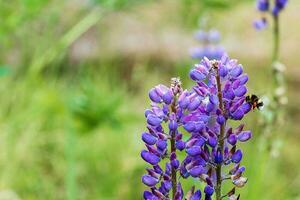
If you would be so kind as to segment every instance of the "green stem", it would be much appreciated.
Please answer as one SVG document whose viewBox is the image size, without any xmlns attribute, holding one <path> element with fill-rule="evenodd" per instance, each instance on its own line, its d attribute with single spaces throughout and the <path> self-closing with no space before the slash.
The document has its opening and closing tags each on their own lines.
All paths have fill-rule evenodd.
<svg viewBox="0 0 300 200">
<path fill-rule="evenodd" d="M 76 170 L 76 135 L 73 129 L 74 128 L 69 128 L 67 134 L 65 150 L 65 154 L 67 162 L 67 172 L 65 176 L 65 183 L 67 200 L 76 200 L 77 192 Z"/>
<path fill-rule="evenodd" d="M 216 169 L 217 182 L 215 190 L 216 192 L 216 200 L 221 200 L 222 198 L 222 163 L 218 163 Z M 219 72 L 218 65 L 220 64 L 216 63 L 213 63 L 213 66 L 216 70 L 217 75 L 216 76 L 217 86 L 218 92 L 219 108 L 222 112 L 222 115 L 224 112 L 223 100 L 222 93 L 222 87 Z M 222 155 L 223 155 L 224 143 L 225 125 L 226 124 L 222 124 L 220 128 L 220 133 L 218 137 L 218 149 L 220 149 Z"/>
<path fill-rule="evenodd" d="M 173 200 L 175 200 L 175 196 L 177 191 L 177 172 L 175 168 L 173 167 L 171 167 L 171 172 L 172 188 L 172 194 Z M 172 131 L 171 136 L 171 155 L 174 152 L 176 155 L 175 137 L 176 134 L 175 131 Z M 171 109 L 173 113 L 176 113 L 176 103 L 175 98 L 171 106 Z"/>
<path fill-rule="evenodd" d="M 171 172 L 172 186 L 173 196 L 173 200 L 175 199 L 175 195 L 177 191 L 176 192 L 177 188 L 177 177 L 176 170 L 173 166 Z M 175 132 L 172 132 L 171 145 L 171 152 L 176 152 L 175 141 Z"/>
<path fill-rule="evenodd" d="M 280 47 L 280 43 L 279 16 L 273 16 L 274 23 L 273 28 L 273 53 L 272 60 L 273 80 L 274 86 L 273 90 L 274 106 L 274 121 L 277 121 L 279 111 L 280 107 L 280 97 L 276 92 L 277 89 L 284 86 L 284 78 L 282 73 L 282 69 L 278 68 L 279 52 Z"/>
<path fill-rule="evenodd" d="M 272 62 L 278 61 L 279 57 L 279 44 L 280 46 L 279 41 L 280 41 L 279 38 L 280 34 L 279 29 L 279 18 L 278 16 L 274 16 L 273 19 L 274 19 L 273 36 L 273 43 L 274 41 L 273 47 L 273 51 Z"/>
</svg>

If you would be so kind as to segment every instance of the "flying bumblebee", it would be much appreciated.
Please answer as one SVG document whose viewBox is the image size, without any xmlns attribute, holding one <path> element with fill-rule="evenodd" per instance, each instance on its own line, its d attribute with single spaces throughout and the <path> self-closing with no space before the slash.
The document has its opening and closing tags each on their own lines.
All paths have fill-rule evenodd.
<svg viewBox="0 0 300 200">
<path fill-rule="evenodd" d="M 256 108 L 259 110 L 263 107 L 264 104 L 263 104 L 262 100 L 258 98 L 255 94 L 251 94 L 251 95 L 246 96 L 246 102 L 250 104 L 253 110 Z"/>
</svg>

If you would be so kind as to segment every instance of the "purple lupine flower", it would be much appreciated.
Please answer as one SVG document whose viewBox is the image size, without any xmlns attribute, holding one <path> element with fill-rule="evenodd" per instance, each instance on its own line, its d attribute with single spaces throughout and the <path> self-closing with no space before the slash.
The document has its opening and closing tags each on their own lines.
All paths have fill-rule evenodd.
<svg viewBox="0 0 300 200">
<path fill-rule="evenodd" d="M 257 0 L 257 9 L 262 12 L 264 12 L 269 10 L 269 0 Z"/>
<path fill-rule="evenodd" d="M 273 17 L 277 18 L 280 12 L 285 8 L 287 3 L 288 3 L 288 0 L 257 0 L 256 6 L 258 11 L 262 13 L 262 15 L 261 19 L 255 20 L 253 24 L 254 26 L 257 30 L 261 30 L 265 28 L 267 25 L 267 20 L 265 16 L 265 13 L 271 12 L 270 13 Z"/>
<path fill-rule="evenodd" d="M 224 53 L 225 51 L 223 47 L 219 45 L 218 45 L 220 41 L 221 37 L 219 32 L 214 29 L 212 29 L 208 31 L 200 30 L 195 33 L 195 38 L 201 43 L 201 47 L 197 47 L 193 48 L 190 49 L 190 54 L 192 58 L 201 60 L 205 57 L 209 58 L 210 59 L 220 59 Z"/>
<path fill-rule="evenodd" d="M 163 85 L 159 85 L 151 89 L 149 93 L 149 97 L 152 101 L 150 110 L 146 110 L 145 114 L 147 121 L 147 126 L 148 132 L 144 132 L 142 135 L 142 139 L 145 143 L 147 150 L 142 150 L 141 157 L 153 167 L 146 169 L 148 173 L 142 176 L 142 182 L 151 189 L 144 192 L 144 199 L 148 200 L 157 199 L 170 199 L 170 192 L 172 191 L 173 195 L 173 199 L 180 200 L 183 198 L 183 192 L 180 184 L 177 179 L 177 174 L 181 163 L 177 158 L 176 151 L 177 149 L 181 151 L 185 149 L 185 143 L 182 139 L 182 135 L 178 129 L 182 124 L 182 110 L 178 104 L 178 100 L 181 95 L 185 95 L 186 91 L 184 92 L 181 87 L 181 83 L 179 79 L 176 78 L 172 79 L 171 88 Z M 200 103 L 200 102 L 196 94 L 195 97 L 189 98 L 186 106 L 189 106 L 190 110 L 195 110 Z M 160 164 L 162 160 L 168 160 L 166 162 L 165 168 Z M 196 100 L 198 103 L 194 103 Z"/>
<path fill-rule="evenodd" d="M 244 123 L 235 128 L 229 126 L 229 120 L 241 120 L 250 111 L 252 107 L 246 100 L 247 87 L 248 75 L 243 73 L 243 66 L 239 64 L 236 60 L 228 58 L 225 54 L 220 60 L 210 60 L 206 57 L 190 71 L 190 78 L 197 83 L 191 90 L 183 90 L 180 81 L 176 78 L 172 79 L 171 87 L 159 85 L 150 90 L 149 97 L 152 101 L 151 108 L 145 111 L 145 115 L 147 122 L 147 131 L 142 134 L 142 139 L 145 144 L 146 149 L 141 151 L 141 156 L 151 167 L 147 168 L 147 174 L 142 175 L 142 182 L 150 188 L 144 192 L 143 199 L 150 200 L 159 200 L 166 199 L 181 200 L 184 198 L 183 189 L 178 178 L 198 178 L 206 184 L 203 193 L 205 199 L 210 200 L 215 193 L 219 199 L 222 197 L 221 185 L 223 180 L 231 180 L 235 187 L 243 187 L 248 179 L 242 176 L 246 168 L 240 165 L 243 155 L 242 150 L 236 147 L 238 142 L 246 142 L 253 136 L 250 130 L 244 130 Z M 202 194 L 200 190 L 195 191 L 193 186 L 185 198 L 191 200 L 202 199 Z M 184 160 L 180 161 L 177 154 L 179 150 L 186 153 Z M 188 131 L 188 139 L 183 141 L 183 134 L 182 130 Z M 222 170 L 222 166 L 233 165 L 228 172 Z M 235 198 L 234 192 L 230 192 L 228 197 Z"/>
<path fill-rule="evenodd" d="M 221 195 L 220 185 L 224 177 L 228 176 L 232 176 L 232 182 L 237 187 L 241 187 L 247 182 L 244 177 L 241 179 L 244 168 L 234 170 L 233 176 L 230 172 L 221 171 L 222 166 L 232 163 L 234 168 L 241 162 L 243 155 L 242 151 L 236 148 L 237 142 L 247 142 L 252 136 L 251 131 L 243 130 L 244 125 L 241 125 L 234 129 L 228 125 L 228 120 L 241 120 L 251 109 L 251 105 L 245 101 L 247 90 L 246 84 L 248 80 L 248 76 L 243 73 L 243 67 L 235 59 L 230 59 L 225 55 L 219 60 L 211 60 L 205 58 L 191 70 L 190 75 L 191 79 L 197 82 L 192 91 L 187 93 L 179 102 L 185 102 L 189 96 L 196 98 L 196 93 L 201 101 L 196 110 L 184 113 L 182 124 L 186 131 L 190 133 L 190 137 L 186 142 L 186 149 L 187 157 L 181 162 L 180 171 L 182 177 L 187 178 L 190 176 L 204 181 L 207 185 L 204 190 L 205 195 L 205 199 L 211 199 L 212 194 Z M 202 125 L 201 129 L 194 128 L 200 123 Z M 185 106 L 181 108 L 185 111 Z"/>
</svg>

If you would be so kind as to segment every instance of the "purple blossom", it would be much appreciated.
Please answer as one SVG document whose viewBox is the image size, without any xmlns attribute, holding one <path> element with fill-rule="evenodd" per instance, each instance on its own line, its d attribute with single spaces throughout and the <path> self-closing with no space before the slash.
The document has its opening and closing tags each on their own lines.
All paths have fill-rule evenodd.
<svg viewBox="0 0 300 200">
<path fill-rule="evenodd" d="M 180 95 L 184 94 L 179 79 L 172 79 L 171 88 L 163 85 L 159 85 L 153 88 L 149 92 L 149 97 L 152 101 L 151 105 L 152 109 L 146 110 L 145 114 L 147 121 L 147 127 L 148 131 L 142 134 L 142 139 L 145 143 L 147 150 L 142 150 L 141 157 L 153 167 L 146 169 L 148 173 L 142 176 L 142 181 L 146 186 L 150 187 L 150 190 L 144 192 L 144 199 L 170 199 L 170 191 L 172 190 L 174 199 L 183 199 L 183 193 L 181 186 L 176 177 L 178 171 L 181 163 L 177 158 L 176 151 L 177 149 L 181 151 L 185 148 L 185 143 L 182 139 L 182 135 L 178 129 L 182 124 L 181 120 L 182 110 L 178 104 L 178 99 Z M 196 109 L 200 101 L 195 94 L 195 98 L 189 98 L 186 105 L 192 110 Z M 164 170 L 160 163 L 163 160 L 167 160 Z"/>
<path fill-rule="evenodd" d="M 204 182 L 205 186 L 203 193 L 206 199 L 211 199 L 215 193 L 219 198 L 222 195 L 221 184 L 223 180 L 230 180 L 235 187 L 243 187 L 248 179 L 242 176 L 246 167 L 239 167 L 243 156 L 242 150 L 236 148 L 237 142 L 246 142 L 253 136 L 250 130 L 244 130 L 244 125 L 242 124 L 235 128 L 229 126 L 229 120 L 237 121 L 242 120 L 247 113 L 251 110 L 251 105 L 245 101 L 245 96 L 247 92 L 246 84 L 248 80 L 248 75 L 243 73 L 243 66 L 236 60 L 228 58 L 225 54 L 220 60 L 210 60 L 206 57 L 190 71 L 190 78 L 197 83 L 189 90 L 183 90 L 180 82 L 178 78 L 172 79 L 170 87 L 159 85 L 150 90 L 149 97 L 151 100 L 151 109 L 145 110 L 145 115 L 147 123 L 147 131 L 142 134 L 142 139 L 145 144 L 145 149 L 141 151 L 141 156 L 150 166 L 142 177 L 142 182 L 151 189 L 144 191 L 144 199 L 149 200 L 173 199 L 180 200 L 184 198 L 183 189 L 181 185 L 180 180 L 188 178 L 196 178 Z M 202 195 L 200 190 L 195 191 L 193 187 L 185 198 L 192 200 L 201 199 Z M 180 150 L 186 155 L 184 159 L 180 160 L 177 155 Z M 225 171 L 222 167 L 226 165 L 231 166 L 229 171 Z M 183 138 L 189 138 L 184 141 Z"/>
<path fill-rule="evenodd" d="M 257 9 L 262 12 L 265 12 L 269 10 L 269 0 L 257 0 Z"/>
<path fill-rule="evenodd" d="M 186 113 L 182 122 L 186 131 L 190 133 L 190 137 L 186 142 L 186 150 L 187 156 L 180 166 L 181 174 L 184 178 L 195 177 L 199 178 L 204 181 L 207 185 L 204 190 L 205 195 L 205 199 L 211 199 L 212 194 L 216 192 L 219 196 L 222 190 L 218 190 L 220 182 L 223 178 L 230 175 L 230 171 L 228 172 L 223 171 L 218 175 L 218 169 L 222 169 L 222 166 L 232 164 L 233 168 L 241 162 L 243 155 L 241 150 L 236 150 L 236 146 L 237 142 L 245 142 L 251 138 L 251 131 L 243 130 L 244 125 L 241 125 L 234 129 L 228 125 L 228 120 L 242 120 L 247 113 L 251 110 L 251 105 L 245 101 L 247 90 L 246 84 L 248 80 L 248 76 L 243 73 L 243 67 L 236 60 L 231 59 L 224 55 L 220 60 L 216 61 L 205 58 L 190 71 L 190 78 L 198 83 L 193 88 L 189 95 L 197 94 L 201 101 L 197 109 Z M 237 176 L 231 180 L 236 187 L 244 185 L 246 183 L 245 179 L 238 179 Z M 203 127 L 197 130 L 195 128 L 197 123 L 201 123 Z M 235 170 L 235 173 L 239 173 L 240 178 L 244 170 L 242 170 Z M 180 101 L 186 101 L 183 97 Z M 189 97 L 186 94 L 185 98 Z"/>
<path fill-rule="evenodd" d="M 254 21 L 253 25 L 257 30 L 261 30 L 267 27 L 267 20 L 264 14 L 269 12 L 274 18 L 277 18 L 280 12 L 285 8 L 287 3 L 288 3 L 288 0 L 257 0 L 256 6 L 259 12 L 262 13 L 262 17 L 259 19 Z"/>
</svg>

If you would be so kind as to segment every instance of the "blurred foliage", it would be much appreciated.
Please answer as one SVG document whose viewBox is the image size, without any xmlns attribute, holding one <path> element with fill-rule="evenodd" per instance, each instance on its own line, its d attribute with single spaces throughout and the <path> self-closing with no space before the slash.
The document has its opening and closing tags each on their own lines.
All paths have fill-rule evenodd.
<svg viewBox="0 0 300 200">
<path fill-rule="evenodd" d="M 181 0 L 182 6 L 181 13 L 183 17 L 184 15 L 184 20 L 182 23 L 186 26 L 194 28 L 194 27 L 198 25 L 200 17 L 210 15 L 215 12 L 226 9 L 229 9 L 242 3 L 248 2 L 250 1 L 254 2 L 251 0 L 242 0 L 244 1 L 238 0 L 197 0 L 199 1 L 191 0 Z"/>
<path fill-rule="evenodd" d="M 4 39 L 25 23 L 27 21 L 34 18 L 35 17 L 40 14 L 41 14 L 42 8 L 46 6 L 49 2 L 49 0 L 14 0 L 10 1 L 2 0 L 0 2 L 0 19 L 1 17 L 0 24 L 0 39 L 1 43 L 5 42 L 5 40 Z"/>
<path fill-rule="evenodd" d="M 21 199 L 40 200 L 62 200 L 87 199 L 96 200 L 128 199 L 132 200 L 139 199 L 144 186 L 140 183 L 140 177 L 145 171 L 145 163 L 139 158 L 139 152 L 143 148 L 139 133 L 145 129 L 143 110 L 148 106 L 147 91 L 154 85 L 161 83 L 168 84 L 171 76 L 181 76 L 185 87 L 192 85 L 188 78 L 188 72 L 193 61 L 188 58 L 185 47 L 180 46 L 185 42 L 190 43 L 192 35 L 191 30 L 196 29 L 200 18 L 207 15 L 211 16 L 212 22 L 229 23 L 223 14 L 236 13 L 234 20 L 238 21 L 240 6 L 244 6 L 240 13 L 254 5 L 252 0 L 177 0 L 152 1 L 124 0 L 88 0 L 84 1 L 32 0 L 0 0 L 0 131 L 0 200 L 2 190 L 13 190 Z M 299 171 L 297 154 L 299 143 L 291 133 L 287 137 L 288 145 L 279 137 L 281 144 L 288 146 L 282 150 L 280 157 L 271 156 L 263 134 L 257 125 L 260 121 L 252 115 L 248 120 L 247 127 L 254 127 L 254 140 L 246 146 L 244 163 L 247 167 L 246 175 L 249 179 L 248 185 L 241 191 L 243 199 L 251 200 L 292 199 L 299 198 Z M 246 67 L 247 72 L 251 78 L 251 92 L 263 93 L 268 87 L 267 71 L 264 60 L 250 58 L 247 48 L 246 56 L 241 58 Z M 276 132 L 295 132 L 295 124 L 292 120 L 286 130 L 276 130 Z M 183 182 L 186 187 L 195 184 L 202 187 L 197 180 Z M 181 48 L 182 52 L 166 51 L 172 49 L 174 43 Z M 243 28 L 239 26 L 233 37 L 241 35 Z M 296 108 L 298 104 L 294 102 L 292 111 L 297 118 Z M 231 29 L 224 28 L 224 35 L 232 34 Z M 176 28 L 167 26 L 168 22 L 176 24 Z M 94 52 L 90 51 L 93 46 L 98 47 Z M 164 35 L 166 29 L 170 29 L 168 35 Z M 93 56 L 84 54 L 89 51 Z M 112 29 L 121 25 L 121 29 Z"/>
<path fill-rule="evenodd" d="M 111 9 L 121 9 L 131 6 L 133 6 L 133 4 L 140 3 L 142 2 L 139 0 L 92 0 L 96 3 L 106 8 Z M 150 0 L 143 0 L 143 3 L 147 3 L 145 2 Z"/>
<path fill-rule="evenodd" d="M 105 88 L 103 83 L 101 87 L 96 87 L 96 85 L 90 81 L 84 80 L 82 82 L 81 90 L 80 94 L 74 97 L 71 101 L 70 106 L 70 110 L 74 118 L 77 129 L 85 132 L 95 128 L 103 123 L 109 123 L 113 127 L 117 127 L 121 124 L 118 118 L 118 111 L 122 103 L 122 95 L 118 90 L 117 92 L 111 89 Z"/>
</svg>

